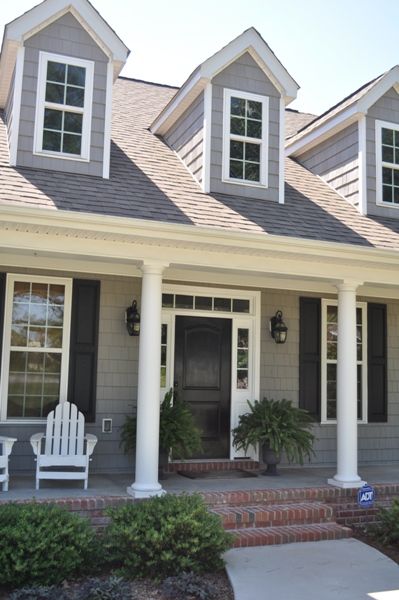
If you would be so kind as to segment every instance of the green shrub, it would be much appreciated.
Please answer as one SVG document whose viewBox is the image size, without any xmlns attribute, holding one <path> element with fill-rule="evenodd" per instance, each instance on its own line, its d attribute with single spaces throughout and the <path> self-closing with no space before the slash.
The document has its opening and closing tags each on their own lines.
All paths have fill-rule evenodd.
<svg viewBox="0 0 399 600">
<path fill-rule="evenodd" d="M 73 596 L 74 600 L 131 600 L 131 587 L 130 583 L 119 577 L 110 577 L 106 579 L 91 578 L 82 584 Z"/>
<path fill-rule="evenodd" d="M 42 584 L 46 585 L 57 584 L 67 577 L 79 573 L 83 568 L 87 559 L 92 560 L 95 543 L 95 534 L 88 521 L 55 505 L 31 503 L 27 504 L 8 504 L 0 506 L 0 585 L 22 586 L 26 584 Z"/>
<path fill-rule="evenodd" d="M 222 553 L 230 546 L 232 536 L 224 531 L 219 518 L 209 512 L 199 495 L 188 496 L 184 495 L 177 496 L 172 494 L 152 498 L 145 501 L 107 510 L 111 520 L 106 532 L 106 536 L 110 559 L 121 567 L 120 572 L 128 578 L 151 577 L 157 579 L 175 575 L 182 571 L 204 572 L 217 570 L 223 567 Z"/>
<path fill-rule="evenodd" d="M 193 600 L 212 600 L 217 597 L 217 591 L 216 586 L 206 581 L 198 574 L 191 572 L 188 573 L 184 572 L 174 577 L 168 577 L 162 584 L 161 588 L 163 593 L 168 600 L 186 600 L 189 598 Z"/>
<path fill-rule="evenodd" d="M 399 499 L 394 499 L 391 507 L 387 509 L 381 509 L 379 516 L 381 520 L 378 526 L 372 529 L 372 533 L 384 544 L 390 544 L 399 545 Z"/>
</svg>

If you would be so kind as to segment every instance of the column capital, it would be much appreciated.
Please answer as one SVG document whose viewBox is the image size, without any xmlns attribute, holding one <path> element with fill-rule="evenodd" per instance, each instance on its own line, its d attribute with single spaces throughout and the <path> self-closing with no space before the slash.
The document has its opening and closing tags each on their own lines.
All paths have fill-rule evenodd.
<svg viewBox="0 0 399 600">
<path fill-rule="evenodd" d="M 144 261 L 139 267 L 143 274 L 155 274 L 162 275 L 163 271 L 171 264 L 165 261 L 149 260 L 151 261 Z"/>
<path fill-rule="evenodd" d="M 356 290 L 365 282 L 363 282 L 359 280 L 344 280 L 335 284 L 336 288 L 337 288 L 338 292 L 343 291 L 351 291 L 356 292 Z"/>
</svg>

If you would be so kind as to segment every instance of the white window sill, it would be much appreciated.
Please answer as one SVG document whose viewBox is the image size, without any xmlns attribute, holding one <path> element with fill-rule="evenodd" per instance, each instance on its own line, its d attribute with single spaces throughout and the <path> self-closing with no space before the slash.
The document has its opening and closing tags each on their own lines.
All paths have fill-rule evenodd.
<svg viewBox="0 0 399 600">
<path fill-rule="evenodd" d="M 337 420 L 329 420 L 325 421 L 321 421 L 320 424 L 321 425 L 337 425 Z M 360 425 L 364 425 L 368 424 L 368 421 L 366 420 L 357 420 L 357 424 Z"/>
<path fill-rule="evenodd" d="M 4 421 L 1 421 L 1 425 L 35 425 L 42 426 L 46 425 L 47 421 L 47 420 L 38 419 L 36 420 L 18 419 L 14 418 L 12 419 L 8 419 Z"/>
<path fill-rule="evenodd" d="M 73 155 L 60 153 L 56 152 L 35 151 L 32 153 L 36 156 L 49 158 L 53 158 L 65 160 L 70 160 L 89 163 L 90 159 L 89 157 L 83 157 L 80 155 Z"/>
<path fill-rule="evenodd" d="M 385 207 L 383 208 L 388 208 L 399 209 L 399 204 L 395 204 L 387 202 L 379 201 L 377 201 L 376 204 L 378 206 Z"/>
<path fill-rule="evenodd" d="M 222 181 L 224 183 L 236 185 L 242 185 L 240 186 L 259 188 L 263 189 L 267 189 L 268 188 L 267 184 L 264 184 L 247 180 L 232 179 L 228 178 L 223 178 Z"/>
</svg>

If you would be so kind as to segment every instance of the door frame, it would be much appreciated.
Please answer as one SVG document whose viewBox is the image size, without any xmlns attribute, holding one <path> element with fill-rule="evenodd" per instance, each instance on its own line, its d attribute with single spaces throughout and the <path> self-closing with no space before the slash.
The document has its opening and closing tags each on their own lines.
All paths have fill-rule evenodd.
<svg viewBox="0 0 399 600">
<path fill-rule="evenodd" d="M 211 287 L 164 284 L 162 288 L 162 293 L 196 296 L 228 297 L 236 299 L 248 299 L 250 304 L 249 313 L 238 313 L 221 311 L 173 308 L 162 307 L 162 324 L 167 326 L 166 367 L 166 386 L 159 389 L 161 402 L 167 390 L 173 387 L 174 375 L 175 335 L 175 324 L 176 316 L 189 316 L 230 319 L 232 323 L 231 364 L 230 411 L 230 425 L 232 430 L 238 423 L 239 415 L 248 411 L 247 400 L 259 399 L 260 383 L 261 295 L 260 291 Z M 249 329 L 249 340 L 248 389 L 238 389 L 236 385 L 237 359 L 237 337 L 239 328 Z M 232 445 L 232 436 L 230 432 L 230 459 L 244 457 L 243 451 L 238 452 Z M 248 452 L 246 456 L 256 457 L 255 453 Z"/>
</svg>

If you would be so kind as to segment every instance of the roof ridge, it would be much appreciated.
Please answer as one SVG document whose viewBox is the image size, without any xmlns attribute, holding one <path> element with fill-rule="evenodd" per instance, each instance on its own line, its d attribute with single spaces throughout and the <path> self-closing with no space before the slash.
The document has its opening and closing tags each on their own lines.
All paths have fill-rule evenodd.
<svg viewBox="0 0 399 600">
<path fill-rule="evenodd" d="M 118 80 L 120 79 L 129 81 L 133 81 L 139 83 L 143 83 L 159 87 L 163 87 L 177 90 L 180 89 L 179 86 L 161 83 L 150 81 L 132 77 L 122 76 L 118 76 Z"/>
</svg>

